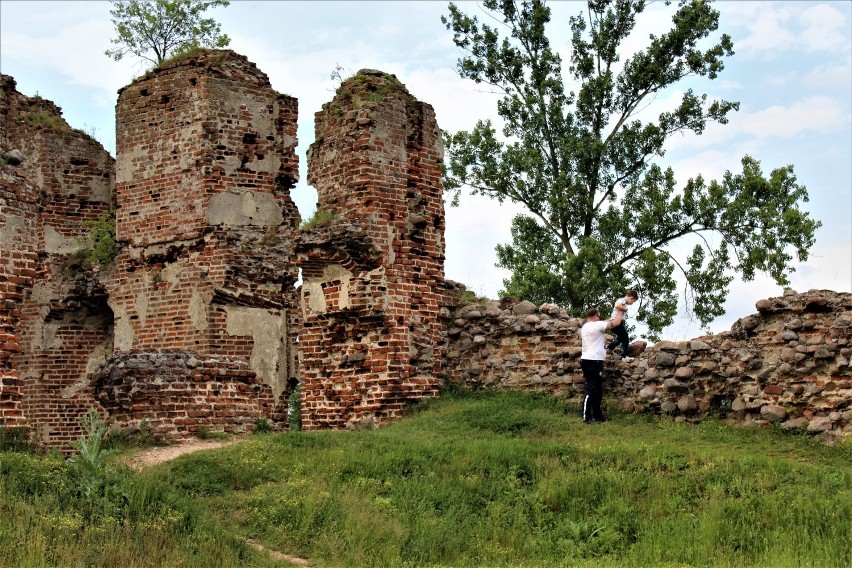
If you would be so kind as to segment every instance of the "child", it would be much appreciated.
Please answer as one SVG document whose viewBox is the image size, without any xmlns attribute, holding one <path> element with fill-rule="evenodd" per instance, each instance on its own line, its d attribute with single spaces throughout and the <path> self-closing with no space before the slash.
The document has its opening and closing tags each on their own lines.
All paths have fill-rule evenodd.
<svg viewBox="0 0 852 568">
<path fill-rule="evenodd" d="M 638 298 L 638 293 L 634 290 L 629 290 L 624 297 L 616 301 L 612 313 L 612 318 L 615 318 L 618 313 L 622 312 L 622 322 L 617 326 L 612 328 L 612 332 L 615 334 L 616 338 L 608 345 L 608 349 L 612 350 L 621 345 L 622 360 L 628 360 L 632 359 L 627 356 L 630 339 L 624 324 L 624 320 L 626 320 L 627 316 L 628 307 L 634 303 Z"/>
</svg>

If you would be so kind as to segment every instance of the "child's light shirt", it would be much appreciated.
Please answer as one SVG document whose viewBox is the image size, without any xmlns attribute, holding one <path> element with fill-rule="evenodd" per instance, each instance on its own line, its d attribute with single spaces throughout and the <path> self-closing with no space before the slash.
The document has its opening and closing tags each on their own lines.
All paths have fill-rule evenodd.
<svg viewBox="0 0 852 568">
<path fill-rule="evenodd" d="M 617 308 L 619 305 L 624 306 L 625 310 L 621 319 L 626 320 L 628 316 L 627 310 L 629 309 L 629 305 L 626 301 L 626 298 L 621 298 L 615 302 L 612 312 L 611 318 L 615 318 L 618 314 L 620 310 Z"/>
</svg>

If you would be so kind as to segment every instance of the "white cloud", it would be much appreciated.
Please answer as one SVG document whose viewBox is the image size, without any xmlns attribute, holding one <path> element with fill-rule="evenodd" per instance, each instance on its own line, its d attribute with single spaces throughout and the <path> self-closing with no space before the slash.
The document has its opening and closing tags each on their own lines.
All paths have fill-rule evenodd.
<svg viewBox="0 0 852 568">
<path fill-rule="evenodd" d="M 760 54 L 765 57 L 775 58 L 785 51 L 804 50 L 808 52 L 835 51 L 849 46 L 848 29 L 849 24 L 843 12 L 826 3 L 816 4 L 812 2 L 724 2 L 720 9 L 724 17 L 734 25 L 743 27 L 748 32 L 742 37 L 734 36 L 734 43 L 738 52 Z"/>
<path fill-rule="evenodd" d="M 798 39 L 808 51 L 831 51 L 849 47 L 849 41 L 846 35 L 849 25 L 843 13 L 833 7 L 826 4 L 810 5 L 800 16 L 800 21 L 804 29 L 798 35 Z"/>
<path fill-rule="evenodd" d="M 844 63 L 839 65 L 821 65 L 812 69 L 803 76 L 801 80 L 802 85 L 806 87 L 820 89 L 843 89 L 848 91 L 852 82 L 852 57 Z"/>
<path fill-rule="evenodd" d="M 848 112 L 840 108 L 836 100 L 825 96 L 812 96 L 793 102 L 789 105 L 776 105 L 739 117 L 736 127 L 738 134 L 747 134 L 757 138 L 777 137 L 792 138 L 802 133 L 807 132 L 827 133 L 836 131 L 841 128 L 848 128 L 849 116 Z"/>
<path fill-rule="evenodd" d="M 483 196 L 463 195 L 458 207 L 445 206 L 446 228 L 445 235 L 446 249 L 445 275 L 449 279 L 462 283 L 477 294 L 495 298 L 502 287 L 502 280 L 509 276 L 509 271 L 495 267 L 497 259 L 495 249 L 496 244 L 507 244 L 511 242 L 511 219 L 522 210 L 519 206 L 508 203 L 501 205 L 496 201 Z"/>
</svg>

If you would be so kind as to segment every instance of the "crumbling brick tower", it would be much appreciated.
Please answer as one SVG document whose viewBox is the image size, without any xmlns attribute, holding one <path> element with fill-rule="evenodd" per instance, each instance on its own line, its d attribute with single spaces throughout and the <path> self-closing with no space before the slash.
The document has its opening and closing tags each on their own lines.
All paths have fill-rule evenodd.
<svg viewBox="0 0 852 568">
<path fill-rule="evenodd" d="M 343 83 L 334 98 L 315 115 L 316 141 L 308 151 L 308 180 L 318 191 L 318 223 L 301 234 L 296 257 L 302 271 L 303 330 L 300 336 L 301 363 L 301 416 L 303 429 L 352 427 L 397 416 L 405 404 L 437 394 L 441 361 L 439 313 L 444 288 L 444 216 L 440 165 L 443 158 L 442 140 L 431 105 L 417 101 L 393 75 L 365 69 Z"/>
<path fill-rule="evenodd" d="M 88 373 L 112 351 L 112 316 L 99 275 L 75 262 L 74 253 L 83 247 L 78 239 L 89 233 L 83 222 L 95 220 L 112 209 L 114 160 L 99 143 L 83 132 L 70 127 L 55 104 L 39 97 L 27 97 L 16 91 L 14 79 L 4 75 L 0 77 L 0 151 L 13 158 L 0 168 L 0 316 L 0 418 L 5 425 L 25 424 L 37 433 L 39 441 L 52 446 L 65 446 L 82 432 L 77 418 L 89 408 L 97 406 Z"/>
<path fill-rule="evenodd" d="M 230 431 L 249 429 L 258 418 L 286 421 L 286 400 L 296 381 L 291 317 L 295 317 L 297 269 L 291 264 L 292 233 L 301 221 L 289 193 L 298 178 L 296 147 L 297 99 L 273 91 L 266 75 L 242 55 L 227 51 L 209 51 L 156 69 L 120 91 L 116 112 L 116 149 L 117 239 L 126 244 L 117 261 L 115 285 L 109 294 L 115 315 L 115 364 L 100 376 L 98 397 L 116 421 L 131 425 L 146 420 L 153 428 L 175 436 L 189 435 L 201 427 Z M 132 371 L 119 363 L 132 360 Z"/>
</svg>

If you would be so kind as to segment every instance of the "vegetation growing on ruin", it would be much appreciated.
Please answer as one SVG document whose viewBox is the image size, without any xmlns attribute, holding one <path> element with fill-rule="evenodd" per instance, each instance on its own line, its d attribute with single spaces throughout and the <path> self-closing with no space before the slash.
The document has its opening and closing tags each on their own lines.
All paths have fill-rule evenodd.
<svg viewBox="0 0 852 568">
<path fill-rule="evenodd" d="M 686 566 L 849 566 L 852 558 L 848 544 L 852 526 L 852 444 L 842 442 L 831 448 L 812 438 L 771 429 L 755 430 L 731 427 L 710 420 L 694 426 L 640 415 L 613 415 L 611 422 L 591 427 L 581 424 L 576 408 L 550 396 L 515 392 L 459 391 L 412 408 L 406 419 L 375 430 L 268 433 L 222 449 L 189 455 L 139 473 L 112 464 L 114 475 L 96 498 L 105 500 L 99 508 L 87 508 L 83 491 L 70 480 L 70 463 L 54 455 L 40 458 L 21 452 L 0 452 L 0 566 L 272 566 L 275 561 L 245 544 L 248 537 L 270 549 L 305 558 L 318 566 L 561 566 L 605 567 Z"/>
<path fill-rule="evenodd" d="M 310 218 L 302 222 L 300 229 L 307 229 L 316 228 L 330 223 L 336 219 L 335 213 L 327 210 L 317 209 Z"/>
<path fill-rule="evenodd" d="M 118 61 L 129 53 L 160 67 L 171 55 L 179 56 L 201 47 L 224 48 L 230 43 L 229 37 L 221 32 L 220 24 L 211 18 L 202 18 L 202 13 L 211 8 L 229 6 L 229 0 L 113 0 L 110 12 L 117 36 L 109 41 L 116 47 L 105 51 L 106 55 Z"/>
<path fill-rule="evenodd" d="M 116 225 L 114 211 L 104 211 L 96 220 L 83 222 L 83 228 L 88 230 L 87 236 L 77 239 L 84 247 L 79 254 L 83 263 L 88 266 L 106 266 L 114 260 L 120 248 L 116 240 Z"/>
<path fill-rule="evenodd" d="M 58 115 L 42 110 L 37 109 L 27 112 L 27 122 L 29 126 L 37 128 L 44 128 L 56 131 L 66 131 L 70 129 L 69 125 Z"/>
</svg>

